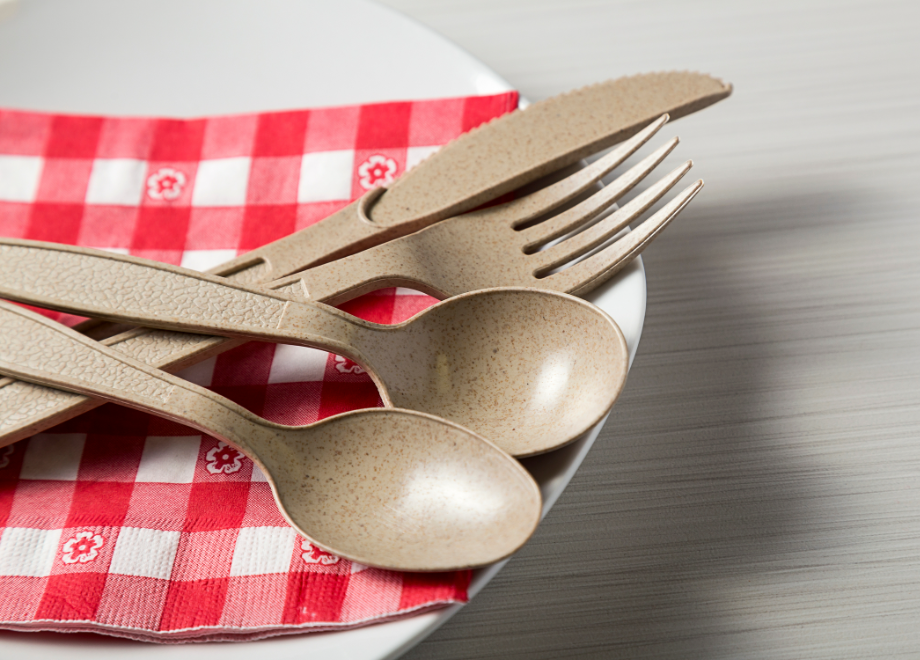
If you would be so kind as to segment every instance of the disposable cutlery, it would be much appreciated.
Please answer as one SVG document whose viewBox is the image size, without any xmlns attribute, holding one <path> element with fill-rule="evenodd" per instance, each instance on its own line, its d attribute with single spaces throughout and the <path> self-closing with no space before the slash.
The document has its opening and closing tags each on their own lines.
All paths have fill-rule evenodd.
<svg viewBox="0 0 920 660">
<path fill-rule="evenodd" d="M 20 307 L 0 301 L 0 371 L 34 382 L 88 394 L 179 421 L 238 447 L 264 472 L 282 514 L 298 532 L 328 552 L 370 565 L 403 570 L 444 570 L 487 565 L 512 553 L 528 539 L 539 521 L 541 501 L 538 485 L 518 463 L 489 442 L 463 428 L 430 415 L 398 409 L 369 409 L 342 414 L 305 427 L 288 427 L 265 421 L 215 393 L 124 356 L 73 330 Z"/>
<path fill-rule="evenodd" d="M 346 255 L 470 209 L 518 186 L 523 185 L 631 136 L 665 112 L 676 118 L 699 110 L 731 95 L 731 85 L 709 75 L 690 72 L 662 72 L 624 77 L 548 99 L 484 125 L 443 148 L 400 177 L 387 191 L 360 199 L 321 222 L 241 256 L 208 272 L 252 285 L 264 286 L 269 282 Z M 83 396 L 0 378 L 0 445 L 10 444 L 98 406 L 99 402 Z M 107 345 L 154 366 L 174 371 L 240 344 L 239 340 L 136 328 L 124 332 L 105 323 L 90 330 Z M 626 260 L 615 257 L 613 269 L 598 263 L 605 257 L 585 259 L 579 269 L 569 269 L 568 280 L 601 272 L 608 276 Z M 277 295 L 303 299 L 303 288 L 299 283 L 278 290 Z M 562 278 L 548 278 L 539 285 L 561 291 Z M 397 233 L 392 225 L 407 222 Z M 359 218 L 360 208 L 365 208 L 364 221 Z M 607 258 L 615 255 L 611 250 L 603 251 Z M 630 243 L 618 243 L 619 248 L 628 248 Z"/>
<path fill-rule="evenodd" d="M 608 414 L 625 382 L 629 354 L 621 331 L 609 316 L 590 303 L 566 294 L 528 288 L 496 288 L 469 293 L 440 302 L 400 325 L 372 324 L 320 303 L 298 303 L 268 292 L 245 288 L 217 277 L 151 261 L 84 248 L 22 240 L 0 239 L 0 297 L 78 314 L 147 326 L 312 346 L 342 355 L 363 366 L 375 381 L 385 405 L 421 411 L 451 420 L 484 436 L 512 455 L 523 456 L 546 452 L 574 440 Z"/>
<path fill-rule="evenodd" d="M 595 219 L 645 178 L 678 145 L 675 137 L 603 188 L 562 213 L 556 210 L 587 190 L 636 151 L 667 121 L 667 114 L 598 161 L 552 185 L 515 200 L 448 219 L 416 233 L 270 283 L 265 288 L 285 291 L 293 298 L 318 300 L 336 305 L 366 292 L 389 286 L 408 286 L 442 299 L 483 288 L 499 286 L 520 286 L 554 290 L 581 295 L 590 292 L 627 265 L 680 213 L 704 185 L 701 179 L 688 187 L 630 233 L 609 244 L 604 244 L 658 202 L 692 167 L 691 160 L 679 166 L 613 214 L 593 224 Z"/>
</svg>

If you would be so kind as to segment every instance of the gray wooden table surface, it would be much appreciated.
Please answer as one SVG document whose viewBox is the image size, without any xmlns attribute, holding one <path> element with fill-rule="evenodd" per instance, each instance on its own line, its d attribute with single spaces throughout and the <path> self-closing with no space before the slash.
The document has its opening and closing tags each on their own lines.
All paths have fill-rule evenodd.
<svg viewBox="0 0 920 660">
<path fill-rule="evenodd" d="M 646 253 L 649 299 L 645 330 L 625 394 L 585 464 L 531 542 L 463 612 L 406 656 L 411 660 L 461 658 L 920 658 L 920 148 L 920 6 L 915 2 L 794 2 L 539 0 L 384 0 L 466 48 L 534 100 L 602 79 L 643 71 L 684 68 L 712 72 L 735 83 L 733 98 L 665 129 L 682 137 L 679 158 L 693 158 L 707 186 L 690 208 Z"/>
</svg>

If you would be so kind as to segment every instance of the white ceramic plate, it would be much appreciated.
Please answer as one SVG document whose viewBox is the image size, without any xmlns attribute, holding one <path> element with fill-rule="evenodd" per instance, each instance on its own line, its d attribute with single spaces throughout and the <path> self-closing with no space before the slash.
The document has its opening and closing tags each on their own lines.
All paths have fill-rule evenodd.
<svg viewBox="0 0 920 660">
<path fill-rule="evenodd" d="M 65 112 L 134 115 L 198 116 L 380 101 L 496 93 L 510 89 L 509 84 L 465 52 L 405 16 L 363 0 L 339 0 L 335 3 L 312 0 L 166 0 L 125 2 L 121 0 L 23 0 L 9 13 L 9 0 L 0 1 L 0 106 Z M 342 632 L 297 635 L 237 644 L 153 645 L 88 634 L 0 633 L 0 658 L 99 660 L 128 657 L 179 660 L 235 660 L 269 653 L 274 660 L 313 658 L 372 660 L 395 659 L 449 619 L 461 605 L 401 620 Z M 588 298 L 615 318 L 626 337 L 633 360 L 645 315 L 646 287 L 641 259 Z M 525 461 L 543 489 L 544 515 L 558 498 L 591 447 L 602 424 L 565 449 Z M 503 563 L 476 572 L 470 591 L 473 596 L 499 571 Z"/>
</svg>

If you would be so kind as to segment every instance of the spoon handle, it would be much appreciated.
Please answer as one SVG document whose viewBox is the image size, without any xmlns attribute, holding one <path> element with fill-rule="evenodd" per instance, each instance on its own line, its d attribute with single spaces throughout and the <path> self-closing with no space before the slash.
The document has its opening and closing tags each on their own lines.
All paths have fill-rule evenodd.
<svg viewBox="0 0 920 660">
<path fill-rule="evenodd" d="M 231 441 L 245 451 L 250 451 L 240 439 L 239 427 L 259 426 L 249 413 L 235 404 L 184 380 L 143 364 L 106 347 L 74 330 L 22 307 L 0 301 L 0 373 L 36 383 L 102 398 L 169 418 Z M 0 431 L 8 423 L 16 423 L 13 419 L 2 419 L 0 423 Z M 28 415 L 35 411 L 21 410 L 19 414 Z M 208 420 L 206 427 L 199 420 Z"/>
<path fill-rule="evenodd" d="M 298 303 L 274 294 L 246 288 L 218 277 L 152 261 L 85 248 L 42 242 L 2 238 L 0 242 L 0 297 L 76 314 L 159 328 L 298 344 L 324 349 L 345 355 L 361 363 L 367 363 L 358 345 L 361 335 L 372 332 L 375 326 L 318 303 Z"/>
</svg>

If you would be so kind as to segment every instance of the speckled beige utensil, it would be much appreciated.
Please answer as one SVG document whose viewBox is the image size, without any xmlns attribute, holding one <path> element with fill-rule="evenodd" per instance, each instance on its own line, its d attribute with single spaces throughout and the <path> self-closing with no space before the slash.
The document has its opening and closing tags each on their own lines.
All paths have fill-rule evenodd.
<svg viewBox="0 0 920 660">
<path fill-rule="evenodd" d="M 573 296 L 534 289 L 496 288 L 466 294 L 441 302 L 399 326 L 370 323 L 319 303 L 299 303 L 227 282 L 221 278 L 155 262 L 78 247 L 0 238 L 0 297 L 83 315 L 148 326 L 310 346 L 341 354 L 362 365 L 374 380 L 386 405 L 426 412 L 451 420 L 484 436 L 512 455 L 525 456 L 548 451 L 570 442 L 597 423 L 611 408 L 624 385 L 629 355 L 623 335 L 611 318 L 594 306 Z"/>
<path fill-rule="evenodd" d="M 731 95 L 731 85 L 711 76 L 692 72 L 665 72 L 632 76 L 602 83 L 552 98 L 488 123 L 443 148 L 403 175 L 387 192 L 359 200 L 322 221 L 215 268 L 211 273 L 254 285 L 274 280 L 396 237 L 393 224 L 405 219 L 404 234 L 429 223 L 463 212 L 631 136 L 665 112 L 676 118 L 703 108 Z M 0 446 L 8 445 L 98 406 L 100 402 L 87 397 L 0 378 Z M 238 345 L 240 340 L 137 328 L 121 332 L 108 323 L 86 331 L 119 351 L 157 367 L 175 371 Z M 275 295 L 302 300 L 303 294 L 300 285 L 279 289 Z M 373 201 L 369 219 L 362 219 L 359 211 Z M 354 229 L 357 243 L 349 243 Z"/>
<path fill-rule="evenodd" d="M 695 182 L 637 228 L 586 259 L 557 270 L 596 249 L 637 219 L 668 192 L 693 165 L 687 161 L 613 214 L 575 234 L 566 235 L 583 228 L 645 178 L 679 143 L 676 137 L 602 189 L 568 210 L 547 219 L 546 215 L 582 193 L 634 153 L 667 121 L 667 114 L 593 164 L 552 185 L 511 202 L 450 218 L 416 233 L 276 281 L 264 288 L 287 291 L 292 297 L 317 300 L 336 305 L 354 297 L 383 287 L 408 286 L 442 299 L 475 290 L 497 286 L 522 286 L 561 291 L 580 295 L 591 291 L 628 264 L 667 226 L 702 188 L 702 180 Z M 567 238 L 546 249 L 540 249 L 563 236 Z M 538 224 L 527 224 L 542 217 Z"/>
<path fill-rule="evenodd" d="M 527 541 L 539 522 L 542 498 L 535 482 L 519 464 L 489 442 L 459 426 L 430 415 L 399 409 L 372 409 L 346 413 L 300 428 L 278 425 L 259 418 L 221 396 L 122 355 L 77 332 L 20 307 L 0 301 L 0 373 L 95 396 L 170 418 L 237 446 L 264 471 L 281 512 L 296 531 L 327 551 L 369 565 L 401 570 L 445 570 L 490 564 L 511 554 Z"/>
<path fill-rule="evenodd" d="M 693 72 L 660 72 L 631 76 L 592 85 L 533 104 L 527 108 L 499 117 L 451 142 L 402 177 L 369 204 L 367 199 L 353 204 L 301 232 L 256 250 L 222 266 L 216 274 L 224 275 L 254 268 L 245 281 L 274 279 L 342 257 L 416 231 L 453 215 L 458 215 L 622 141 L 631 136 L 667 112 L 674 120 L 730 96 L 732 85 L 711 76 Z"/>
</svg>

